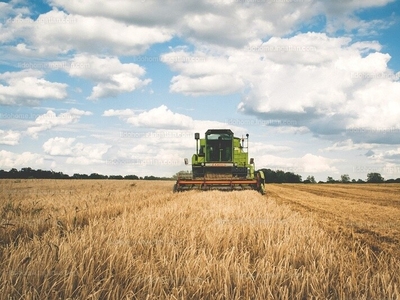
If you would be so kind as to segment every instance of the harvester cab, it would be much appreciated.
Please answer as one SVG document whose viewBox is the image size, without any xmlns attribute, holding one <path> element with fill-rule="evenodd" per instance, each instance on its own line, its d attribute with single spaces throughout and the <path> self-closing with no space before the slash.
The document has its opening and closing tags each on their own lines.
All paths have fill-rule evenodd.
<svg viewBox="0 0 400 300">
<path fill-rule="evenodd" d="M 196 149 L 196 153 L 192 155 L 191 163 L 192 167 L 192 172 L 190 178 L 186 176 L 178 178 L 174 186 L 174 192 L 196 189 L 205 190 L 246 190 L 250 189 L 259 191 L 261 194 L 265 194 L 265 180 L 263 171 L 255 171 L 255 164 L 253 158 L 248 159 L 248 141 L 249 135 L 246 133 L 246 139 L 235 137 L 233 133 L 230 129 L 209 129 L 205 134 L 205 138 L 200 138 L 200 133 L 195 133 Z M 185 164 L 189 164 L 188 159 L 185 159 Z"/>
</svg>

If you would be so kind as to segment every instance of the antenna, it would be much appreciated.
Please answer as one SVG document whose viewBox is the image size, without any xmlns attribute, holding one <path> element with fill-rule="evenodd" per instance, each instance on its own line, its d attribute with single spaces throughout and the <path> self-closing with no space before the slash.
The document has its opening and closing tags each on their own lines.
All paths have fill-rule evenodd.
<svg viewBox="0 0 400 300">
<path fill-rule="evenodd" d="M 199 133 L 195 133 L 196 147 L 196 155 L 198 155 L 198 143 L 200 138 L 200 134 Z"/>
</svg>

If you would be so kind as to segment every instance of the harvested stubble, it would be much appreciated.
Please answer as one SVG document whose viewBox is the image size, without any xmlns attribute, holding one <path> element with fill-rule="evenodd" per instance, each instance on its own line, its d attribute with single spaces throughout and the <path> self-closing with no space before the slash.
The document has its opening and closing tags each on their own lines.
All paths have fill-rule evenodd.
<svg viewBox="0 0 400 300">
<path fill-rule="evenodd" d="M 400 271 L 399 261 L 388 254 L 375 255 L 369 248 L 355 241 L 350 243 L 338 235 L 331 235 L 319 227 L 317 222 L 291 210 L 289 206 L 276 204 L 274 200 L 251 191 L 235 192 L 192 192 L 173 194 L 171 190 L 172 182 L 138 182 L 133 186 L 128 181 L 2 181 L 1 210 L 0 295 L 5 295 L 6 299 L 254 299 L 396 299 L 400 296 L 398 275 Z M 35 186 L 36 195 L 23 192 L 30 186 Z"/>
</svg>

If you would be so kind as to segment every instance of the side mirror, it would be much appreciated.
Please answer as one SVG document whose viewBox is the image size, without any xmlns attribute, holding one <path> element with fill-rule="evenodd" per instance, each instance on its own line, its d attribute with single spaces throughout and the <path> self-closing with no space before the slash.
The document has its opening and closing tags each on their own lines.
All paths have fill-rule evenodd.
<svg viewBox="0 0 400 300">
<path fill-rule="evenodd" d="M 188 165 L 188 159 L 186 157 L 184 160 L 185 165 Z"/>
<path fill-rule="evenodd" d="M 254 158 L 250 158 L 250 164 L 254 164 Z"/>
</svg>

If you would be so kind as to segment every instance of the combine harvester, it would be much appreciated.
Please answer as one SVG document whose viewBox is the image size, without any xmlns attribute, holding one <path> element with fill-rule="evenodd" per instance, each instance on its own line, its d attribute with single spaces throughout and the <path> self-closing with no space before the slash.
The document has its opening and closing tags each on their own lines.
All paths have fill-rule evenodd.
<svg viewBox="0 0 400 300">
<path fill-rule="evenodd" d="M 196 147 L 196 152 L 192 157 L 192 173 L 190 177 L 182 175 L 178 177 L 173 189 L 174 192 L 186 191 L 195 189 L 202 190 L 221 190 L 225 191 L 240 190 L 255 190 L 265 195 L 265 180 L 263 171 L 255 171 L 254 158 L 248 159 L 248 134 L 246 134 L 246 139 L 235 137 L 233 133 L 230 129 L 209 129 L 205 134 L 205 138 L 201 139 L 199 133 L 195 133 Z M 188 159 L 185 159 L 185 164 L 188 165 Z"/>
</svg>

